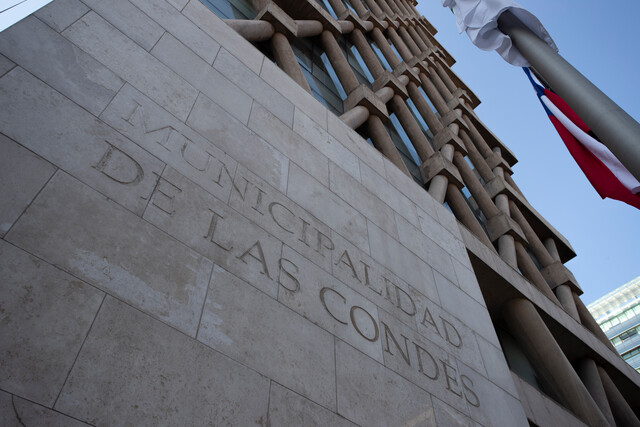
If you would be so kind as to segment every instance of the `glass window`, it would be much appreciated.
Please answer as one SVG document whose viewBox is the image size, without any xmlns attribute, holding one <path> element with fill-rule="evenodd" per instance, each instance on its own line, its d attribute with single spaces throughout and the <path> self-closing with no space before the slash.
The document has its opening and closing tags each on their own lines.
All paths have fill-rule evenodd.
<svg viewBox="0 0 640 427">
<path fill-rule="evenodd" d="M 247 0 L 202 0 L 200 1 L 222 19 L 253 19 L 256 15 L 256 13 Z"/>
<path fill-rule="evenodd" d="M 385 126 L 393 142 L 400 154 L 402 159 L 415 181 L 417 182 L 422 186 L 423 184 L 422 177 L 419 169 L 420 161 L 411 142 L 405 132 L 395 114 L 393 112 L 390 116 L 390 124 L 385 122 Z"/>
<path fill-rule="evenodd" d="M 399 60 L 402 61 L 404 61 L 403 60 L 396 48 L 390 40 L 389 43 L 389 44 L 391 48 L 394 52 Z"/>
<path fill-rule="evenodd" d="M 413 102 L 410 98 L 407 98 L 406 102 L 408 106 L 419 125 L 422 131 L 426 135 L 427 139 L 433 148 L 432 140 L 434 136 Z"/>
<path fill-rule="evenodd" d="M 429 98 L 426 93 L 421 86 L 419 86 L 419 90 L 427 103 L 431 108 L 432 110 L 436 115 L 436 116 L 440 117 L 440 116 L 437 110 Z"/>
<path fill-rule="evenodd" d="M 388 62 L 384 56 L 382 52 L 375 42 L 371 41 L 370 44 L 373 50 L 382 64 L 384 68 L 388 71 L 393 71 L 393 69 Z"/>
<path fill-rule="evenodd" d="M 346 57 L 347 57 L 349 63 L 356 73 L 356 76 L 361 83 L 370 84 L 374 82 L 374 79 L 359 52 L 355 46 L 347 43 L 348 49 Z"/>
<path fill-rule="evenodd" d="M 327 0 L 316 0 L 316 2 L 322 6 L 325 10 L 327 10 L 334 19 L 338 19 L 338 18 L 335 12 L 332 7 Z"/>
<path fill-rule="evenodd" d="M 292 48 L 297 58 L 304 76 L 308 83 L 315 98 L 321 102 L 335 114 L 340 116 L 343 112 L 343 105 L 342 101 L 346 99 L 346 95 L 325 53 L 315 44 L 309 39 L 298 38 L 292 44 Z"/>
</svg>

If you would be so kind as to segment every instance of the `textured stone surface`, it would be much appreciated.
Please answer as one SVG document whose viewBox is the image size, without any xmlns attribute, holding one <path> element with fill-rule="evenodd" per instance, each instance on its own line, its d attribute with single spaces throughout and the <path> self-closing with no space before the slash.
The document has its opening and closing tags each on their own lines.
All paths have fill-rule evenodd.
<svg viewBox="0 0 640 427">
<path fill-rule="evenodd" d="M 17 67 L 0 80 L 0 124 L 4 134 L 134 212 L 141 213 L 147 202 L 156 180 L 164 165 L 139 147 L 22 69 Z"/>
<path fill-rule="evenodd" d="M 89 55 L 79 49 L 35 17 L 28 17 L 0 34 L 0 52 L 51 86 L 95 115 L 99 114 L 123 84 L 122 80 L 112 72 Z"/>
<path fill-rule="evenodd" d="M 104 297 L 102 292 L 9 244 L 0 239 L 0 275 L 4 278 L 0 294 L 0 311 L 2 318 L 0 326 L 0 388 L 47 406 L 53 405 Z"/>
<path fill-rule="evenodd" d="M 333 336 L 306 320 L 302 319 L 286 307 L 222 269 L 215 266 L 198 334 L 198 340 L 225 354 L 241 363 L 254 369 L 326 407 L 335 408 L 335 378 Z"/>
<path fill-rule="evenodd" d="M 4 136 L 0 135 L 0 173 L 0 199 L 2 203 L 0 207 L 0 236 L 4 235 L 27 207 L 53 174 L 55 170 L 54 166 Z"/>
<path fill-rule="evenodd" d="M 0 424 L 5 427 L 43 426 L 52 427 L 78 427 L 87 426 L 89 425 L 54 411 L 15 396 L 0 391 Z"/>
<path fill-rule="evenodd" d="M 212 268 L 212 263 L 136 216 L 113 203 L 86 186 L 65 174 L 58 173 L 7 235 L 6 239 L 112 294 L 117 296 L 190 334 L 194 335 L 198 323 L 206 289 Z"/>
<path fill-rule="evenodd" d="M 51 2 L 34 13 L 34 15 L 46 23 L 58 32 L 62 31 L 78 19 L 87 12 L 89 11 L 89 8 L 79 0 L 57 0 Z"/>
<path fill-rule="evenodd" d="M 57 403 L 55 408 L 91 424 L 112 425 L 123 421 L 135 425 L 183 425 L 187 424 L 238 425 L 264 425 L 266 421 L 269 383 L 266 378 L 233 361 L 121 302 L 108 297 L 100 312 Z"/>
</svg>

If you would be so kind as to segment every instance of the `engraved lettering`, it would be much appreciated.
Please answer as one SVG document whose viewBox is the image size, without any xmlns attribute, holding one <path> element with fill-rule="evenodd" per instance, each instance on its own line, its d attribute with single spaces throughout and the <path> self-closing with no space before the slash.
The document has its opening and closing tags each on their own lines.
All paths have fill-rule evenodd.
<svg viewBox="0 0 640 427">
<path fill-rule="evenodd" d="M 264 191 L 262 190 L 258 187 L 256 187 L 258 194 L 256 198 L 256 202 L 254 206 L 251 207 L 257 212 L 262 215 L 264 215 L 264 214 L 260 209 L 262 202 Z"/>
<path fill-rule="evenodd" d="M 342 299 L 344 305 L 346 303 L 346 299 L 337 291 L 331 288 L 325 287 L 320 290 L 320 298 L 323 305 L 325 309 L 331 317 L 340 323 L 344 325 L 348 325 L 348 323 L 337 318 L 331 311 L 328 307 L 325 297 L 326 293 L 330 292 L 335 294 Z"/>
<path fill-rule="evenodd" d="M 152 205 L 170 216 L 174 215 L 175 211 L 173 203 L 174 198 L 182 191 L 180 188 L 163 177 L 159 177 L 159 179 L 155 190 L 153 194 Z"/>
<path fill-rule="evenodd" d="M 379 330 L 376 322 L 369 312 L 368 312 L 363 308 L 359 306 L 352 306 L 350 310 L 350 318 L 352 323 L 354 327 L 358 333 L 360 335 L 367 340 L 371 342 L 377 341 L 379 334 Z M 368 337 L 363 333 L 355 319 L 355 313 L 354 315 L 356 309 L 358 309 L 367 315 L 371 321 L 374 328 L 374 335 L 372 338 Z"/>
<path fill-rule="evenodd" d="M 414 316 L 417 312 L 415 304 L 412 297 L 407 293 L 392 282 L 384 276 L 381 276 L 385 282 L 385 288 L 387 292 L 387 299 L 393 302 L 390 296 L 389 285 L 393 287 L 395 291 L 395 305 L 402 311 L 406 314 L 410 316 Z M 409 303 L 409 307 L 405 306 Z M 409 301 L 404 303 L 403 301 Z"/>
<path fill-rule="evenodd" d="M 285 231 L 291 234 L 294 234 L 294 231 L 291 230 L 284 226 L 277 218 L 274 212 L 274 207 L 278 207 L 282 208 L 282 210 L 286 211 L 290 216 L 295 218 L 295 216 L 291 210 L 290 210 L 285 206 L 278 202 L 273 202 L 269 204 L 268 209 L 271 217 L 276 224 Z"/>
<path fill-rule="evenodd" d="M 302 230 L 301 235 L 302 233 L 301 239 L 297 239 L 301 242 L 310 247 L 310 244 L 308 243 L 307 236 L 308 227 L 310 224 L 303 219 L 301 219 L 302 225 Z"/>
<path fill-rule="evenodd" d="M 317 232 L 316 251 L 320 253 L 324 256 L 324 254 L 320 251 L 324 248 L 329 249 L 327 250 L 331 251 L 335 249 L 335 245 L 333 243 L 330 238 L 323 233 L 316 229 Z M 323 242 L 328 243 L 328 246 L 327 244 L 323 244 Z"/>
<path fill-rule="evenodd" d="M 237 185 L 236 180 L 232 180 L 232 188 L 237 192 L 243 202 L 245 199 L 249 183 L 249 182 L 246 178 L 242 177 L 241 177 L 245 182 L 244 188 L 242 191 Z"/>
<path fill-rule="evenodd" d="M 210 208 L 209 209 L 212 213 L 212 218 L 208 230 L 207 234 L 203 238 L 208 239 L 217 246 L 226 251 L 233 249 L 233 246 L 226 247 L 221 243 L 216 241 L 215 234 L 218 225 L 218 221 L 225 218 L 218 214 Z"/>
<path fill-rule="evenodd" d="M 436 361 L 430 353 L 425 349 L 416 343 L 414 341 L 413 343 L 416 349 L 417 354 L 418 366 L 418 371 L 427 377 L 433 380 L 437 379 L 439 375 L 439 369 Z M 426 371 L 424 367 L 422 355 L 426 355 L 428 358 L 432 366 L 433 373 L 431 374 Z"/>
<path fill-rule="evenodd" d="M 454 325 L 449 322 L 441 317 L 443 327 L 445 334 L 445 338 L 449 343 L 458 348 L 462 347 L 462 340 L 460 335 Z M 450 331 L 455 334 L 455 338 L 453 341 L 450 334 Z"/>
<path fill-rule="evenodd" d="M 442 364 L 443 368 L 443 372 L 446 379 L 447 389 L 457 396 L 462 397 L 462 390 L 455 391 L 454 387 L 459 387 L 457 376 L 457 372 L 455 368 L 444 361 L 440 360 Z M 450 374 L 453 372 L 453 375 Z"/>
<path fill-rule="evenodd" d="M 370 266 L 360 260 L 360 262 L 364 267 L 364 274 L 365 284 L 366 286 L 370 286 L 369 274 L 369 270 Z M 380 293 L 378 294 L 381 294 L 381 290 Z"/>
<path fill-rule="evenodd" d="M 385 348 L 383 348 L 384 351 L 389 353 L 389 354 L 393 355 L 390 348 L 389 343 L 389 339 L 390 337 L 396 348 L 400 353 L 404 360 L 407 365 L 411 366 L 408 344 L 408 338 L 400 333 L 400 335 L 404 340 L 404 352 L 395 337 L 391 332 L 388 326 L 384 322 L 380 322 L 384 330 L 385 342 Z"/>
<path fill-rule="evenodd" d="M 260 241 L 256 241 L 249 249 L 242 254 L 236 257 L 245 263 L 248 264 L 244 258 L 248 256 L 260 262 L 262 266 L 261 274 L 265 275 L 271 279 L 267 266 L 266 260 L 264 254 Z M 256 250 L 257 256 L 253 252 L 254 247 Z"/>
<path fill-rule="evenodd" d="M 281 258 L 279 261 L 280 272 L 280 276 L 278 282 L 282 287 L 289 291 L 293 293 L 297 292 L 300 288 L 300 283 L 298 279 L 294 275 L 294 274 L 285 268 L 285 264 L 290 267 L 292 266 L 296 274 L 300 271 L 297 265 L 291 261 L 285 258 Z M 283 273 L 292 283 L 293 281 L 294 286 L 288 286 L 283 283 L 282 279 Z"/>
<path fill-rule="evenodd" d="M 355 268 L 352 262 L 348 252 L 349 251 L 345 250 L 344 251 L 338 260 L 335 264 L 336 266 L 340 264 L 340 263 L 344 264 L 351 269 L 351 270 L 353 277 L 360 281 Z"/>
<path fill-rule="evenodd" d="M 170 152 L 169 141 L 171 134 L 176 131 L 170 126 L 165 126 L 152 130 L 148 130 L 146 124 L 144 109 L 141 105 L 134 101 L 135 105 L 131 113 L 128 117 L 120 117 L 124 120 L 132 126 L 132 127 L 141 129 L 145 137 L 149 135 L 154 136 L 152 137 L 159 136 L 155 138 L 155 142 Z"/>
<path fill-rule="evenodd" d="M 102 157 L 93 167 L 109 178 L 118 183 L 126 185 L 132 184 L 135 185 L 142 181 L 144 175 L 144 171 L 138 162 L 129 155 L 117 148 L 107 141 L 108 146 L 107 150 Z"/>
<path fill-rule="evenodd" d="M 435 329 L 438 335 L 442 337 L 442 335 L 439 330 L 437 325 L 432 316 L 428 308 L 428 307 L 425 306 L 425 310 L 421 324 L 425 326 L 430 325 Z"/>
<path fill-rule="evenodd" d="M 466 401 L 471 405 L 476 407 L 480 407 L 480 402 L 478 397 L 476 393 L 472 390 L 473 384 L 471 379 L 464 375 L 460 376 L 462 384 L 464 396 Z M 469 395 L 472 395 L 470 400 Z"/>
<path fill-rule="evenodd" d="M 186 163 L 187 163 L 195 169 L 201 172 L 205 172 L 207 169 L 211 159 L 211 156 L 202 152 L 202 151 L 193 146 L 193 144 L 190 144 L 191 141 L 185 138 L 186 141 L 181 148 L 181 154 Z M 198 165 L 196 162 L 202 163 Z M 193 147 L 189 150 L 188 147 Z M 190 155 L 188 153 L 194 153 Z"/>
</svg>

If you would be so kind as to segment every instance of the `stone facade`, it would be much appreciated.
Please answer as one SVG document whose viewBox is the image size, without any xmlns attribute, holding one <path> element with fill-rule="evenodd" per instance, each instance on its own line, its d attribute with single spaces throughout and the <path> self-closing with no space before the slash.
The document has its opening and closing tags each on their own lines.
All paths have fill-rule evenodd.
<svg viewBox="0 0 640 427">
<path fill-rule="evenodd" d="M 368 1 L 336 19 L 312 2 L 253 2 L 262 19 L 224 22 L 198 0 L 56 0 L 0 34 L 0 271 L 0 425 L 389 425 L 492 426 L 541 425 L 625 425 L 638 412 L 640 377 L 603 343 L 583 313 L 575 281 L 561 263 L 574 255 L 569 245 L 526 201 L 509 176 L 514 158 L 472 112 L 478 100 L 450 71 L 453 60 L 433 37 L 435 31 L 407 0 Z M 342 83 L 348 88 L 348 70 L 341 69 L 340 53 L 331 51 L 333 37 L 357 32 L 390 39 L 403 56 L 429 44 L 432 54 L 400 62 L 373 90 L 362 84 L 350 91 L 340 118 L 315 99 L 287 55 L 290 40 L 304 32 L 321 40 Z M 387 105 L 397 113 L 421 156 L 424 185 L 417 184 L 381 129 Z M 495 333 L 505 325 L 532 365 L 554 391 L 553 399 L 529 383 L 505 358 L 505 342 Z M 401 106 L 420 86 L 441 110 L 425 118 L 433 132 L 426 146 Z M 482 227 L 458 202 L 465 184 L 482 207 L 497 210 Z M 495 177 L 480 184 L 462 156 L 466 154 Z M 540 271 L 522 256 L 530 247 L 549 256 Z M 276 64 L 247 41 L 272 40 Z M 375 149 L 355 129 L 366 124 Z"/>
</svg>

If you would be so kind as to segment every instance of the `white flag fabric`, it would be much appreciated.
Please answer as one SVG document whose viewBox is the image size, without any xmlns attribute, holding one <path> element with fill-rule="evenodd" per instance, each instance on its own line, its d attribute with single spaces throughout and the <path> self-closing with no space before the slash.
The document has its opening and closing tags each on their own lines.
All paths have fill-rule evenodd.
<svg viewBox="0 0 640 427">
<path fill-rule="evenodd" d="M 521 67 L 527 67 L 531 64 L 524 58 L 512 43 L 509 37 L 498 29 L 498 18 L 504 11 L 508 10 L 525 24 L 535 34 L 557 52 L 558 48 L 546 30 L 537 18 L 514 1 L 508 0 L 442 0 L 443 7 L 452 8 L 460 34 L 465 31 L 474 45 L 484 50 L 495 50 L 510 64 Z"/>
</svg>

